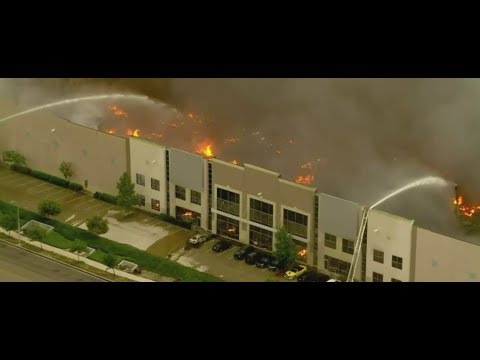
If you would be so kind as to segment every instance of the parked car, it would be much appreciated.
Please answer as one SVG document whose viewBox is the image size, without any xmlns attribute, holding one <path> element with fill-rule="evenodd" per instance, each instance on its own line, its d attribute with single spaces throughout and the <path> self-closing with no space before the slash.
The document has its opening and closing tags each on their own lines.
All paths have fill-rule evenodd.
<svg viewBox="0 0 480 360">
<path fill-rule="evenodd" d="M 273 256 L 267 265 L 268 269 L 272 271 L 280 271 L 280 270 L 284 269 L 284 265 L 278 260 L 275 258 Z"/>
<path fill-rule="evenodd" d="M 284 274 L 285 279 L 292 280 L 299 277 L 307 271 L 307 267 L 303 265 L 296 265 L 285 272 L 285 276 Z"/>
<path fill-rule="evenodd" d="M 326 282 L 342 282 L 340 280 L 332 279 L 331 279 Z"/>
<path fill-rule="evenodd" d="M 271 261 L 272 257 L 268 255 L 263 255 L 255 262 L 256 266 L 260 268 L 264 268 L 267 267 L 268 263 Z"/>
<path fill-rule="evenodd" d="M 264 256 L 263 254 L 257 252 L 253 252 L 249 254 L 245 257 L 245 262 L 250 265 L 252 265 L 256 263 L 260 258 Z"/>
<path fill-rule="evenodd" d="M 238 260 L 243 260 L 249 254 L 255 251 L 255 249 L 251 246 L 247 246 L 249 247 L 243 247 L 238 250 L 234 255 L 234 258 Z"/>
<path fill-rule="evenodd" d="M 302 282 L 327 282 L 330 278 L 330 277 L 324 274 L 319 273 L 315 271 L 309 271 L 297 277 L 297 281 Z"/>
<path fill-rule="evenodd" d="M 195 235 L 189 239 L 189 243 L 192 245 L 200 245 L 206 241 L 207 241 L 208 238 L 206 234 L 197 234 Z"/>
<path fill-rule="evenodd" d="M 231 248 L 232 244 L 229 242 L 225 240 L 219 240 L 212 248 L 212 250 L 216 252 L 222 252 L 230 248 Z"/>
</svg>

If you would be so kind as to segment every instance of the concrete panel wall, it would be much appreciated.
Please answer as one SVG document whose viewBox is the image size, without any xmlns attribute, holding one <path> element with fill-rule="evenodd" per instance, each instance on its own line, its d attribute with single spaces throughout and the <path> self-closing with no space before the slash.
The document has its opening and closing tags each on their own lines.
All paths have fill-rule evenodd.
<svg viewBox="0 0 480 360">
<path fill-rule="evenodd" d="M 204 191 L 205 184 L 204 183 L 204 157 L 179 150 L 171 148 L 169 149 L 170 163 L 170 182 L 174 183 L 180 186 L 200 192 Z"/>
<path fill-rule="evenodd" d="M 416 235 L 416 244 L 415 273 L 414 282 L 480 282 L 480 246 L 452 238 L 426 230 L 421 228 L 417 228 Z"/>
</svg>

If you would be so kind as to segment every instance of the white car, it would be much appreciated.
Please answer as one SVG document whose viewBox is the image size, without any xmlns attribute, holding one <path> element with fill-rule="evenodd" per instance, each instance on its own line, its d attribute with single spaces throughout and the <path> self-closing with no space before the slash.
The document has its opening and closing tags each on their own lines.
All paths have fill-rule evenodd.
<svg viewBox="0 0 480 360">
<path fill-rule="evenodd" d="M 340 280 L 332 279 L 331 279 L 326 282 L 342 282 Z"/>
<path fill-rule="evenodd" d="M 200 245 L 206 241 L 207 239 L 207 235 L 203 234 L 197 234 L 188 240 L 191 245 Z"/>
</svg>

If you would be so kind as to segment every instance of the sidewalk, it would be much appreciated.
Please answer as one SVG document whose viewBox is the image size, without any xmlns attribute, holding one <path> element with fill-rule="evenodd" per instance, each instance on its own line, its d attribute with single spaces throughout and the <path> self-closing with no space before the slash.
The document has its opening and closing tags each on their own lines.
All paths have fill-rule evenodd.
<svg viewBox="0 0 480 360">
<path fill-rule="evenodd" d="M 39 248 L 42 247 L 43 249 L 60 255 L 74 260 L 78 260 L 77 254 L 73 253 L 60 249 L 54 247 L 46 244 L 40 244 L 40 242 L 32 241 L 27 237 L 12 231 L 9 235 L 7 231 L 0 227 L 0 232 L 5 234 L 22 242 Z M 138 282 L 154 282 L 154 281 L 119 270 L 115 269 L 115 275 Z M 81 261 L 88 265 L 113 274 L 112 268 L 107 270 L 105 265 L 89 259 L 82 256 L 80 256 L 80 261 Z"/>
</svg>

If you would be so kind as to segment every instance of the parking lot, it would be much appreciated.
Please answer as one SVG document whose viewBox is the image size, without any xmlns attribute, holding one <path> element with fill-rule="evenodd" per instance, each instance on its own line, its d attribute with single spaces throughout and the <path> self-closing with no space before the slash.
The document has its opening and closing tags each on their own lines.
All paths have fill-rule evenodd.
<svg viewBox="0 0 480 360">
<path fill-rule="evenodd" d="M 242 246 L 236 244 L 223 252 L 217 253 L 211 249 L 218 239 L 212 239 L 203 244 L 198 248 L 191 248 L 187 250 L 182 249 L 176 252 L 172 255 L 171 259 L 185 265 L 221 278 L 226 281 L 233 282 L 264 282 L 268 280 L 283 281 L 288 281 L 283 278 L 283 273 L 278 274 L 265 268 L 264 269 L 258 268 L 254 265 L 247 265 L 244 260 L 237 260 L 233 258 L 234 253 Z"/>
<path fill-rule="evenodd" d="M 169 235 L 177 233 L 182 236 L 175 237 L 176 244 L 170 244 L 170 248 L 181 248 L 190 235 L 188 231 L 140 212 L 126 218 L 119 217 L 120 208 L 114 205 L 75 192 L 23 174 L 12 171 L 4 167 L 0 167 L 0 199 L 6 202 L 14 201 L 19 207 L 37 212 L 38 204 L 43 200 L 51 200 L 58 202 L 62 211 L 55 219 L 77 227 L 86 228 L 85 224 L 86 218 L 95 215 L 106 217 L 109 221 L 110 230 L 102 236 L 118 242 L 129 244 L 143 250 Z"/>
</svg>

